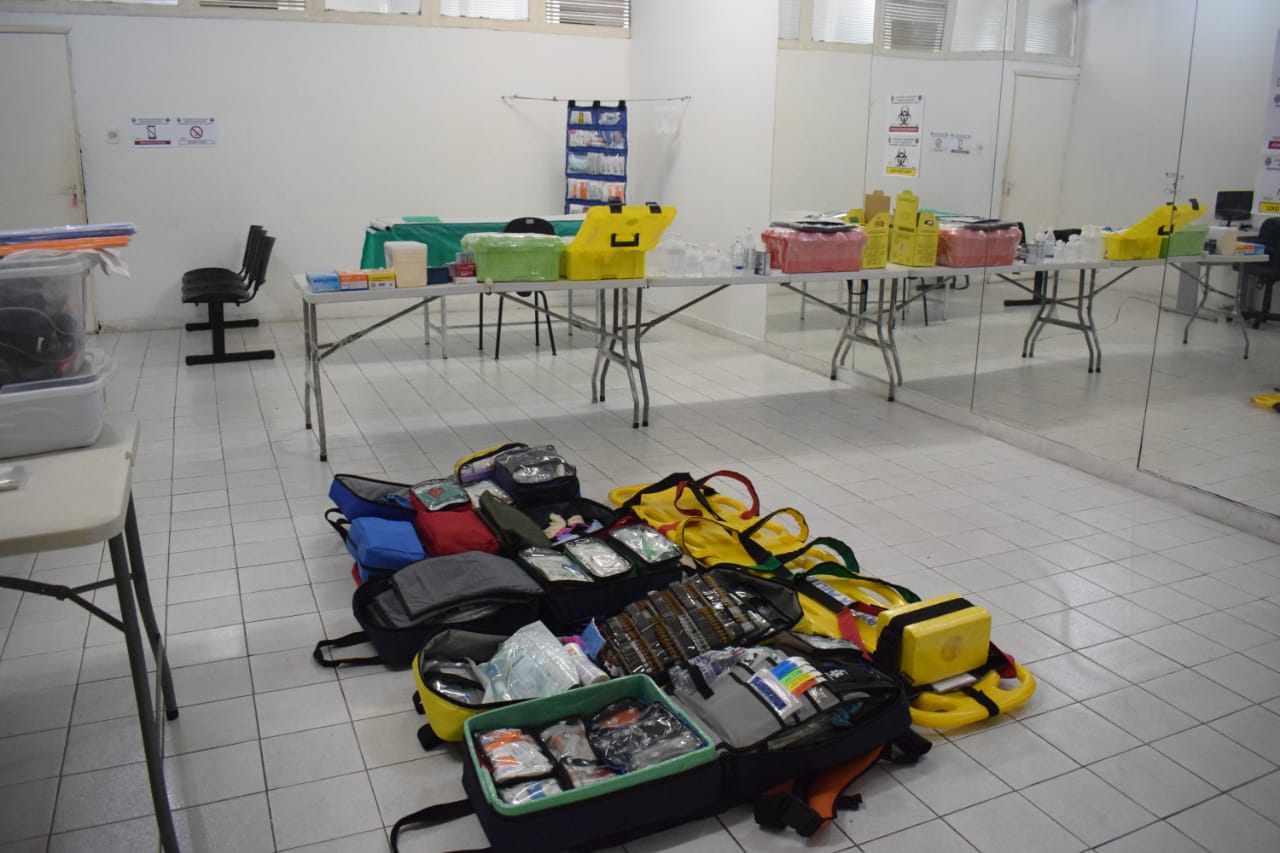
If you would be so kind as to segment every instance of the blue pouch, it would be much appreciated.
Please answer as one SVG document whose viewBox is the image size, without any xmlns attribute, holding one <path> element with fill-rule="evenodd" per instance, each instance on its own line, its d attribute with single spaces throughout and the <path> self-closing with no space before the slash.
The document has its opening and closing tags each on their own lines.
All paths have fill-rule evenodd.
<svg viewBox="0 0 1280 853">
<path fill-rule="evenodd" d="M 336 474 L 329 490 L 329 497 L 347 519 L 356 519 L 366 517 L 377 517 L 391 520 L 410 521 L 416 513 L 409 500 L 410 485 L 345 474 Z"/>
<path fill-rule="evenodd" d="M 413 525 L 409 522 L 389 520 L 375 517 L 363 517 L 351 521 L 345 543 L 348 550 L 356 561 L 361 582 L 367 582 L 370 577 L 388 575 L 408 565 L 425 559 L 426 555 Z"/>
</svg>

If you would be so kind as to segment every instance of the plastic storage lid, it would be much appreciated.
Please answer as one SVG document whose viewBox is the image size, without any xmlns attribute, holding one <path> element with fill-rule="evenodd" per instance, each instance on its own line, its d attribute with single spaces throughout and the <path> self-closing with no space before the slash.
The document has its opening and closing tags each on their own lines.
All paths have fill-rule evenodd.
<svg viewBox="0 0 1280 853">
<path fill-rule="evenodd" d="M 509 232 L 481 232 L 464 235 L 461 240 L 461 246 L 466 251 L 472 251 L 476 248 L 489 249 L 509 249 L 518 250 L 537 249 L 542 250 L 563 248 L 565 242 L 558 236 L 533 233 Z"/>
<path fill-rule="evenodd" d="M 34 277 L 75 276 L 89 271 L 96 262 L 93 256 L 82 252 L 73 252 L 27 259 L 18 254 L 0 259 L 0 281 L 18 278 L 28 279 Z"/>
<path fill-rule="evenodd" d="M 81 366 L 74 374 L 57 378 L 0 385 L 0 395 L 19 393 L 75 385 L 89 384 L 96 381 L 104 374 L 111 371 L 113 363 L 103 350 L 89 349 L 83 352 Z"/>
</svg>

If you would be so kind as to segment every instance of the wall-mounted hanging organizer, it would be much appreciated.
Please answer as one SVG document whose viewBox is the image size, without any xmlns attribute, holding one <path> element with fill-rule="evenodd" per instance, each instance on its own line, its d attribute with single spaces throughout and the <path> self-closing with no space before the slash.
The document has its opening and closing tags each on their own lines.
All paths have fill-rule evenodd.
<svg viewBox="0 0 1280 853">
<path fill-rule="evenodd" d="M 616 106 L 604 106 L 597 100 L 588 105 L 570 99 L 567 112 L 565 213 L 581 213 L 593 206 L 625 202 L 627 171 L 627 110 L 625 101 L 618 101 Z"/>
</svg>

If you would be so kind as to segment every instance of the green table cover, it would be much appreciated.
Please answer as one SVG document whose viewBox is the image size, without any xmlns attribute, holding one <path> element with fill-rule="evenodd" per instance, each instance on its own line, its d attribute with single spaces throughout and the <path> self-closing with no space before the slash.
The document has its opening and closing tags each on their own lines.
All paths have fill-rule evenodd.
<svg viewBox="0 0 1280 853">
<path fill-rule="evenodd" d="M 385 265 L 384 244 L 390 241 L 414 241 L 426 244 L 428 248 L 428 264 L 434 266 L 452 262 L 461 248 L 461 239 L 466 234 L 480 232 L 501 232 L 507 222 L 442 222 L 434 217 L 406 217 L 404 222 L 391 225 L 388 230 L 366 228 L 360 266 L 364 269 L 380 268 Z M 557 236 L 566 237 L 575 236 L 582 224 L 582 220 L 550 220 Z"/>
</svg>

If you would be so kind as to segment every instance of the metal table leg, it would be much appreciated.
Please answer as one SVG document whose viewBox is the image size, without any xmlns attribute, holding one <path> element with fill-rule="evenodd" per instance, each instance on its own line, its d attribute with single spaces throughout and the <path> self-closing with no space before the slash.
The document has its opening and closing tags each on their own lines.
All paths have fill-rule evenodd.
<svg viewBox="0 0 1280 853">
<path fill-rule="evenodd" d="M 318 438 L 320 447 L 320 461 L 327 461 L 327 440 L 323 407 L 320 368 L 320 355 L 318 349 L 318 329 L 316 305 L 309 305 L 310 322 L 312 333 L 311 337 L 313 351 L 311 361 L 311 379 L 314 392 Z"/>
<path fill-rule="evenodd" d="M 640 427 L 640 405 L 633 361 L 631 357 L 628 339 L 629 311 L 630 296 L 627 289 L 620 289 L 620 294 L 615 290 L 615 300 L 620 296 L 621 306 L 621 325 L 615 324 L 615 331 L 620 337 L 620 342 L 622 363 L 627 376 L 633 403 L 633 429 Z"/>
<path fill-rule="evenodd" d="M 1243 336 L 1245 345 L 1243 358 L 1247 360 L 1249 356 L 1249 340 L 1247 332 L 1247 324 L 1244 317 L 1243 303 L 1247 296 L 1247 281 L 1245 273 L 1245 267 L 1242 263 L 1239 267 L 1237 286 L 1233 306 L 1233 315 L 1238 323 Z M 1206 279 L 1208 276 L 1208 268 L 1206 268 Z"/>
<path fill-rule="evenodd" d="M 1096 286 L 1097 269 L 1093 268 L 1088 271 L 1088 293 L 1085 305 L 1085 313 L 1087 329 L 1087 334 L 1092 336 L 1093 348 L 1096 353 L 1093 373 L 1100 373 L 1101 369 L 1102 353 L 1100 341 L 1093 315 L 1093 307 L 1097 291 Z M 1082 290 L 1085 272 L 1081 271 L 1081 278 Z"/>
<path fill-rule="evenodd" d="M 141 554 L 133 577 L 125 542 L 126 533 L 122 532 L 109 540 L 109 549 L 121 613 L 145 756 L 156 821 L 162 848 L 167 853 L 178 853 L 179 847 L 170 809 L 164 776 L 161 736 L 154 713 L 137 606 L 135 602 L 135 587 L 139 582 L 145 585 L 145 573 L 141 563 Z M 137 536 L 135 519 L 131 510 L 125 523 L 131 537 Z M 144 612 L 150 610 L 149 595 L 143 603 Z M 166 661 L 160 660 L 157 665 L 167 669 Z M 154 624 L 154 613 L 147 620 Z"/>
<path fill-rule="evenodd" d="M 155 616 L 145 571 L 145 567 L 136 518 L 136 513 L 132 495 L 130 495 L 125 531 L 128 557 L 132 572 L 133 585 L 143 626 L 146 630 L 160 677 L 163 705 L 168 720 L 178 719 L 179 712 L 170 669 L 161 631 Z"/>
<path fill-rule="evenodd" d="M 1076 303 L 1077 322 L 1084 335 L 1089 355 L 1087 373 L 1095 373 L 1095 362 L 1100 371 L 1100 357 L 1095 351 L 1094 341 L 1091 332 L 1092 323 L 1086 321 L 1086 272 L 1082 269 L 1078 275 L 1078 291 Z"/>
<path fill-rule="evenodd" d="M 306 301 L 302 302 L 303 312 L 305 365 L 304 388 L 304 425 L 307 430 L 312 428 L 311 406 L 312 384 L 312 369 L 311 364 L 314 357 L 314 341 L 311 320 L 312 314 L 310 305 Z"/>
<path fill-rule="evenodd" d="M 1189 331 L 1193 323 L 1199 316 L 1207 301 L 1210 291 L 1207 279 L 1208 268 L 1202 265 L 1196 280 L 1200 295 L 1195 309 L 1191 314 L 1184 327 L 1183 340 L 1184 345 L 1188 344 Z M 1185 275 L 1181 270 L 1175 267 L 1178 272 Z"/>
<path fill-rule="evenodd" d="M 606 309 L 604 290 L 599 290 L 596 295 L 597 309 L 597 333 L 596 354 L 592 374 L 592 402 L 596 403 L 605 400 L 605 372 L 608 365 L 607 348 L 610 339 L 604 325 Z"/>
<path fill-rule="evenodd" d="M 903 374 L 896 342 L 896 319 L 894 310 L 899 290 L 898 278 L 890 281 L 890 298 L 889 309 L 887 313 L 887 336 L 890 351 L 897 376 L 897 385 L 903 385 Z"/>
<path fill-rule="evenodd" d="M 643 288 L 635 290 L 635 321 L 632 341 L 642 394 L 642 406 L 641 425 L 647 427 L 649 423 L 650 399 L 647 381 L 647 375 L 641 348 L 642 329 L 641 331 Z"/>
</svg>

